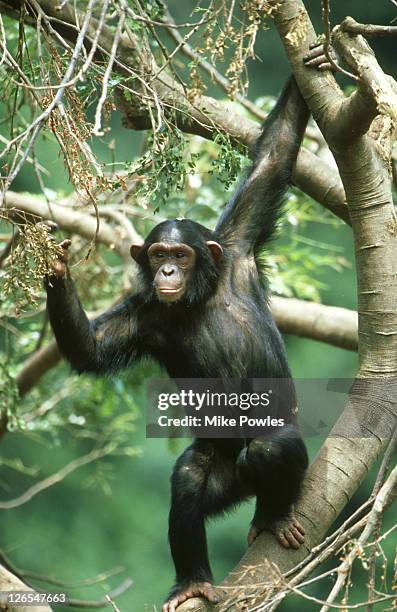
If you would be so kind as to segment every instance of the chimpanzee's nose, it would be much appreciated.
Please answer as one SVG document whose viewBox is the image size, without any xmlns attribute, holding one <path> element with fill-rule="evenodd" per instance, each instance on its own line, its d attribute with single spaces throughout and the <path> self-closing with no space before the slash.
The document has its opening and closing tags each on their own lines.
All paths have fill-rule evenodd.
<svg viewBox="0 0 397 612">
<path fill-rule="evenodd" d="M 162 269 L 162 274 L 167 277 L 173 275 L 175 271 L 174 266 L 169 265 L 165 265 Z"/>
</svg>

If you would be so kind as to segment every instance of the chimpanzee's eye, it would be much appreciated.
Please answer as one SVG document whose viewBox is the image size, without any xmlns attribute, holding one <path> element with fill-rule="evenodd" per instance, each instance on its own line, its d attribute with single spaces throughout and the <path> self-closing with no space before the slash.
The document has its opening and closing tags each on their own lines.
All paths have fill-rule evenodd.
<svg viewBox="0 0 397 612">
<path fill-rule="evenodd" d="M 185 257 L 187 255 L 183 252 L 177 252 L 176 254 L 176 258 L 180 259 L 181 258 Z"/>
<path fill-rule="evenodd" d="M 155 256 L 157 259 L 161 259 L 165 257 L 165 253 L 160 251 L 157 251 L 155 254 Z"/>
</svg>

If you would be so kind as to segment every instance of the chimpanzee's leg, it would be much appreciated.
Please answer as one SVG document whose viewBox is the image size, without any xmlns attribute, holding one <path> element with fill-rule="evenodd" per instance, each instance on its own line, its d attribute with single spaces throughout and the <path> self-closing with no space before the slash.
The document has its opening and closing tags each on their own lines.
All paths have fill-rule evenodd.
<svg viewBox="0 0 397 612">
<path fill-rule="evenodd" d="M 298 548 L 304 542 L 304 529 L 294 516 L 293 505 L 297 500 L 303 479 L 308 463 L 307 453 L 299 432 L 294 425 L 288 425 L 263 438 L 257 438 L 251 441 L 247 448 L 242 451 L 238 460 L 240 475 L 244 483 L 248 484 L 256 497 L 256 509 L 248 536 L 248 544 L 252 543 L 261 530 L 267 529 L 275 533 L 280 543 L 286 547 Z"/>
<path fill-rule="evenodd" d="M 203 596 L 215 603 L 216 597 L 212 587 L 212 575 L 208 558 L 205 525 L 206 517 L 219 513 L 242 499 L 236 468 L 237 448 L 234 454 L 225 454 L 219 450 L 213 440 L 200 440 L 195 441 L 177 460 L 172 477 L 172 497 L 169 521 L 169 537 L 172 555 L 176 570 L 176 583 L 163 607 L 163 612 L 174 612 L 177 606 L 190 597 Z"/>
</svg>

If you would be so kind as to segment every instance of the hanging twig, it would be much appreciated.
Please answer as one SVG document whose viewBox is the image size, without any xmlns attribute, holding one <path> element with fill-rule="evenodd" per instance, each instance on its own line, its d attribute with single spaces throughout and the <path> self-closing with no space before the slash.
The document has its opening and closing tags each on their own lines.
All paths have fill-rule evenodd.
<svg viewBox="0 0 397 612">
<path fill-rule="evenodd" d="M 125 11 L 120 7 L 120 12 L 121 14 L 117 26 L 113 41 L 107 66 L 102 81 L 102 92 L 96 108 L 95 117 L 95 121 L 92 133 L 97 136 L 103 136 L 104 133 L 101 127 L 101 121 L 103 105 L 105 103 L 108 91 L 108 84 L 115 59 L 121 36 L 124 27 L 125 17 Z"/>
<path fill-rule="evenodd" d="M 332 56 L 331 34 L 330 21 L 330 7 L 329 0 L 322 0 L 322 16 L 323 26 L 325 38 L 324 48 L 324 52 L 328 61 L 332 68 L 336 72 L 340 72 L 351 78 L 356 81 L 358 81 L 358 77 L 352 73 L 344 69 L 336 62 Z"/>
</svg>

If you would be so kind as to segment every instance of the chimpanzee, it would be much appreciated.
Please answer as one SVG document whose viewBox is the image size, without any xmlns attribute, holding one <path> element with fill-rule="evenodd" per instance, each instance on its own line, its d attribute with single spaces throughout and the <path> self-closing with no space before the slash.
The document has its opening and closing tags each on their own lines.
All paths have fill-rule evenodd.
<svg viewBox="0 0 397 612">
<path fill-rule="evenodd" d="M 151 356 L 164 366 L 172 378 L 252 379 L 257 378 L 290 379 L 290 374 L 284 346 L 269 309 L 267 288 L 256 257 L 273 235 L 282 209 L 282 200 L 289 183 L 308 118 L 309 111 L 292 76 L 266 122 L 257 141 L 253 165 L 226 207 L 214 232 L 191 220 L 179 219 L 162 222 L 151 231 L 143 245 L 133 245 L 130 253 L 140 268 L 141 290 L 90 323 L 86 316 L 67 268 L 69 241 L 61 243 L 63 254 L 54 267 L 54 275 L 47 279 L 48 309 L 51 322 L 60 350 L 77 372 L 108 373 L 133 364 L 142 357 Z M 272 530 L 284 547 L 298 548 L 304 540 L 304 530 L 293 514 L 293 504 L 297 499 L 307 464 L 307 453 L 295 422 L 295 394 L 291 383 L 289 423 L 266 436 L 252 439 L 196 439 L 177 460 L 172 477 L 172 500 L 169 521 L 169 539 L 176 570 L 176 581 L 162 612 L 173 612 L 180 603 L 193 596 L 204 596 L 210 601 L 216 601 L 207 551 L 205 528 L 206 518 L 224 511 L 252 495 L 256 495 L 256 506 L 247 541 L 252 543 L 262 529 Z"/>
</svg>

